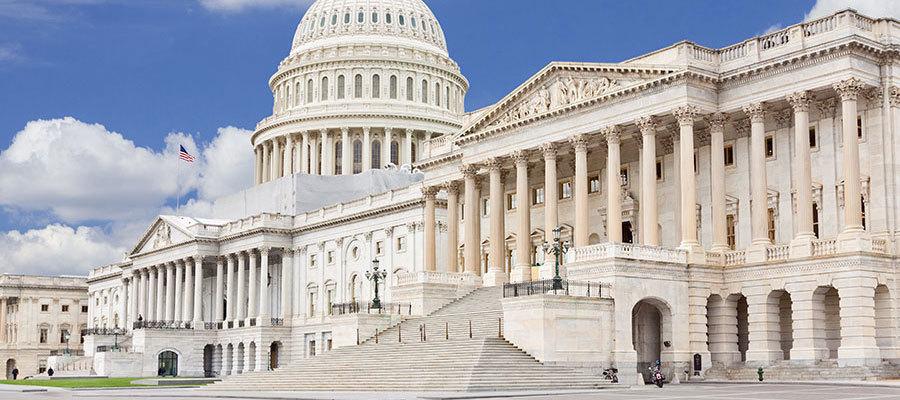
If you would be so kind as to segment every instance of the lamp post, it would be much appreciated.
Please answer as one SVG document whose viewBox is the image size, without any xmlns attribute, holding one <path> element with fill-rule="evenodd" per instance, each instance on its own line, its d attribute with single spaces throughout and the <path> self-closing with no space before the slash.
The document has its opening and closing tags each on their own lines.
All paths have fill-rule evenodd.
<svg viewBox="0 0 900 400">
<path fill-rule="evenodd" d="M 554 255 L 555 269 L 555 275 L 553 278 L 553 282 L 552 289 L 555 290 L 563 289 L 559 268 L 562 255 L 568 252 L 570 246 L 568 241 L 562 242 L 560 237 L 562 228 L 558 227 L 552 230 L 554 239 L 552 243 L 548 243 L 545 241 L 542 246 L 545 253 Z"/>
<path fill-rule="evenodd" d="M 67 331 L 66 331 L 63 338 L 66 344 L 65 355 L 69 355 L 70 353 L 69 344 L 70 336 L 71 336 L 69 332 Z"/>
<path fill-rule="evenodd" d="M 381 302 L 379 296 L 379 281 L 385 280 L 387 276 L 387 272 L 379 270 L 379 262 L 377 258 L 372 261 L 372 271 L 367 271 L 365 275 L 367 279 L 372 281 L 374 285 L 374 298 L 372 302 L 372 308 L 378 309 L 382 308 Z"/>
</svg>

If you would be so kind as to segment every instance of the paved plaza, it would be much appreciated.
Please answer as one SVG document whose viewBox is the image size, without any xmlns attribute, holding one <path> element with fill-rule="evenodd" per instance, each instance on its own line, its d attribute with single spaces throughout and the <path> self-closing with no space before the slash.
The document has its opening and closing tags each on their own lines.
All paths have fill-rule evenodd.
<svg viewBox="0 0 900 400">
<path fill-rule="evenodd" d="M 595 391 L 558 391 L 551 394 L 532 392 L 446 393 L 421 393 L 345 392 L 332 393 L 324 392 L 265 392 L 251 393 L 217 392 L 200 389 L 132 389 L 110 390 L 85 390 L 73 391 L 51 388 L 44 392 L 20 392 L 24 388 L 0 385 L 0 399 L 8 400 L 79 399 L 192 399 L 271 399 L 275 400 L 312 399 L 358 400 L 364 399 L 404 400 L 411 399 L 435 400 L 442 399 L 479 399 L 498 398 L 522 400 L 594 400 L 625 400 L 629 399 L 652 400 L 693 399 L 716 400 L 855 400 L 900 399 L 900 384 L 893 387 L 868 385 L 862 386 L 815 384 L 762 384 L 742 383 L 738 384 L 699 384 L 669 385 L 662 389 L 649 386 L 637 389 L 614 389 Z"/>
</svg>

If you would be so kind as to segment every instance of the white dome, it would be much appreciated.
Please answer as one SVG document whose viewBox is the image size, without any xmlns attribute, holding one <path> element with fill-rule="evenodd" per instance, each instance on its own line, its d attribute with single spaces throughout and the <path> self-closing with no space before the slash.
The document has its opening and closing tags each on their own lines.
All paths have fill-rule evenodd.
<svg viewBox="0 0 900 400">
<path fill-rule="evenodd" d="M 371 45 L 394 44 L 437 53 L 446 57 L 448 56 L 444 34 L 437 20 L 427 5 L 421 0 L 317 0 L 308 10 L 298 26 L 294 39 L 291 54 L 295 55 L 312 49 L 337 45 Z"/>
</svg>

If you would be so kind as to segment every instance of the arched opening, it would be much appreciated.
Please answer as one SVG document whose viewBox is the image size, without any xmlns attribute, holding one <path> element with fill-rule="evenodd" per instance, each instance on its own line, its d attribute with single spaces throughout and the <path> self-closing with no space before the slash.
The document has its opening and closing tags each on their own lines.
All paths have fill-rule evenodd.
<svg viewBox="0 0 900 400">
<path fill-rule="evenodd" d="M 408 77 L 406 83 L 406 97 L 407 101 L 414 101 L 414 85 L 413 83 L 414 81 L 412 77 Z M 401 21 L 403 21 L 403 17 L 401 15 Z"/>
<path fill-rule="evenodd" d="M 362 75 L 357 74 L 354 79 L 354 98 L 362 98 L 363 94 L 363 80 Z"/>
<path fill-rule="evenodd" d="M 214 376 L 213 368 L 213 364 L 214 346 L 208 343 L 204 348 L 203 353 L 203 359 L 204 377 L 210 377 Z"/>
<path fill-rule="evenodd" d="M 875 333 L 876 343 L 881 352 L 882 359 L 887 359 L 892 358 L 891 352 L 894 347 L 894 337 L 893 310 L 889 288 L 885 285 L 878 285 L 875 290 Z"/>
<path fill-rule="evenodd" d="M 380 98 L 380 75 L 376 74 L 372 76 L 372 98 Z"/>
<path fill-rule="evenodd" d="M 390 163 L 394 164 L 395 165 L 399 165 L 399 143 L 396 141 L 391 141 L 390 148 L 390 156 L 391 158 Z"/>
<path fill-rule="evenodd" d="M 778 306 L 778 317 L 779 347 L 781 349 L 784 360 L 790 360 L 790 353 L 793 348 L 793 323 L 792 300 L 788 292 L 781 290 L 770 292 L 770 304 L 777 302 Z"/>
<path fill-rule="evenodd" d="M 280 367 L 280 350 L 282 346 L 282 342 L 277 341 L 270 344 L 270 356 L 269 369 L 274 370 Z"/>
<path fill-rule="evenodd" d="M 371 146 L 371 162 L 370 169 L 380 169 L 382 165 L 381 160 L 381 142 L 376 140 L 377 141 L 372 141 Z"/>
<path fill-rule="evenodd" d="M 329 90 L 329 82 L 328 77 L 323 77 L 321 81 L 320 93 L 320 97 L 322 101 L 326 101 L 328 100 Z"/>
<path fill-rule="evenodd" d="M 589 245 L 593 245 L 601 243 L 600 242 L 600 237 L 598 234 L 594 233 L 591 233 L 588 239 Z"/>
<path fill-rule="evenodd" d="M 158 376 L 171 376 L 173 377 L 178 376 L 178 355 L 172 351 L 169 350 L 161 352 L 158 356 Z"/>
<path fill-rule="evenodd" d="M 633 234 L 632 225 L 630 221 L 622 221 L 622 242 L 631 244 L 634 243 L 634 238 Z"/>
<path fill-rule="evenodd" d="M 233 345 L 229 343 L 225 349 L 223 357 L 223 370 L 225 375 L 230 375 L 234 368 L 234 349 Z"/>
<path fill-rule="evenodd" d="M 344 75 L 339 75 L 337 79 L 337 99 L 344 99 L 345 97 L 345 90 L 346 84 Z"/>
<path fill-rule="evenodd" d="M 257 366 L 257 347 L 255 342 L 250 342 L 248 348 L 248 352 L 247 356 L 248 360 L 248 364 L 244 370 L 251 371 L 257 371 L 256 364 Z"/>
<path fill-rule="evenodd" d="M 648 384 L 650 376 L 646 371 L 658 360 L 662 362 L 668 362 L 671 354 L 672 343 L 671 330 L 671 312 L 669 306 L 664 302 L 658 299 L 647 298 L 640 301 L 635 305 L 632 311 L 632 335 L 633 345 L 637 355 L 637 372 L 643 374 Z M 666 360 L 663 359 L 663 354 L 667 354 Z"/>
<path fill-rule="evenodd" d="M 234 362 L 235 368 L 235 373 L 239 374 L 243 372 L 245 367 L 244 362 L 245 348 L 243 343 L 239 343 L 235 352 L 235 358 Z"/>
<path fill-rule="evenodd" d="M 341 175 L 343 168 L 343 150 L 342 141 L 336 141 L 334 145 L 334 175 Z"/>
<path fill-rule="evenodd" d="M 6 379 L 9 380 L 14 379 L 13 374 L 13 370 L 16 369 L 16 360 L 11 358 L 6 361 Z"/>
<path fill-rule="evenodd" d="M 837 289 L 833 287 L 820 287 L 815 290 L 816 295 L 821 297 L 823 307 L 820 312 L 822 315 L 820 320 L 825 334 L 825 348 L 828 350 L 826 354 L 828 359 L 837 359 L 841 341 L 840 297 Z"/>
<path fill-rule="evenodd" d="M 362 142 L 359 140 L 355 140 L 353 143 L 353 168 L 352 170 L 354 174 L 362 173 Z"/>
</svg>

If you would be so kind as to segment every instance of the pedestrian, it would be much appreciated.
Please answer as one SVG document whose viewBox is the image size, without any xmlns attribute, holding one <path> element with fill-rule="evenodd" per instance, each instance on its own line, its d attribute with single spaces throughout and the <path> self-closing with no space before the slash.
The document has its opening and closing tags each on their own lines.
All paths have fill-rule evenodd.
<svg viewBox="0 0 900 400">
<path fill-rule="evenodd" d="M 19 373 L 19 370 L 16 368 L 15 367 L 12 371 L 12 376 L 13 380 L 17 380 L 17 377 Z"/>
<path fill-rule="evenodd" d="M 49 368 L 47 372 L 48 376 L 51 377 L 54 375 L 54 370 L 51 368 Z"/>
</svg>

